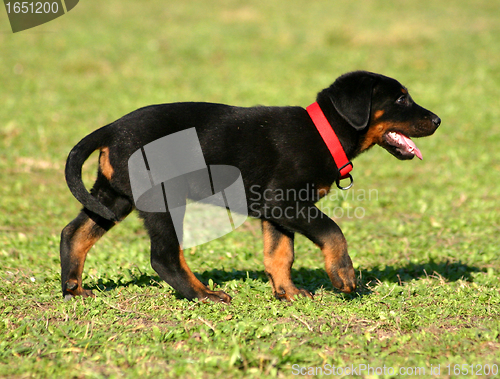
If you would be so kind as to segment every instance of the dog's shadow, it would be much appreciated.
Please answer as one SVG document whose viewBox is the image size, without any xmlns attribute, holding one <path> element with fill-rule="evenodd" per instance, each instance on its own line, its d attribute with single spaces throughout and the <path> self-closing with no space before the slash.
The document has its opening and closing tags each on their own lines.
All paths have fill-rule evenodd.
<svg viewBox="0 0 500 379">
<path fill-rule="evenodd" d="M 437 262 L 431 261 L 424 264 L 409 263 L 403 266 L 386 266 L 383 268 L 376 268 L 357 270 L 358 288 L 353 294 L 344 294 L 346 299 L 350 299 L 368 294 L 372 292 L 370 288 L 378 283 L 383 282 L 395 283 L 401 285 L 412 280 L 419 280 L 431 278 L 441 280 L 445 282 L 452 282 L 460 280 L 471 282 L 473 281 L 472 273 L 484 271 L 479 268 L 458 262 L 451 263 L 446 261 L 442 262 Z M 324 269 L 314 269 L 300 268 L 292 271 L 292 277 L 294 282 L 297 287 L 306 289 L 314 294 L 320 289 L 332 290 L 337 291 L 332 285 Z M 240 271 L 234 270 L 229 272 L 218 270 L 210 270 L 202 273 L 198 276 L 202 282 L 206 282 L 210 278 L 215 282 L 221 284 L 228 281 L 235 280 L 239 280 L 248 278 L 267 282 L 267 278 L 264 271 Z"/>
<path fill-rule="evenodd" d="M 344 295 L 346 299 L 351 299 L 371 293 L 371 287 L 380 282 L 387 282 L 401 284 L 414 280 L 420 280 L 430 278 L 441 280 L 445 282 L 461 280 L 473 282 L 472 273 L 484 271 L 479 268 L 459 262 L 450 263 L 446 261 L 440 262 L 431 261 L 423 264 L 409 263 L 403 266 L 386 266 L 382 268 L 376 268 L 357 270 L 358 282 L 358 288 L 356 292 Z M 255 271 L 234 270 L 229 271 L 214 269 L 195 274 L 203 283 L 207 284 L 211 280 L 222 288 L 226 282 L 252 280 L 264 283 L 269 282 L 263 270 Z M 292 271 L 292 278 L 297 287 L 306 289 L 314 294 L 321 289 L 334 290 L 324 269 L 314 269 L 300 268 Z M 133 285 L 141 287 L 158 287 L 164 284 L 158 276 L 143 273 L 128 280 L 99 279 L 97 283 L 89 288 L 95 292 L 104 291 L 110 291 L 117 288 Z"/>
</svg>

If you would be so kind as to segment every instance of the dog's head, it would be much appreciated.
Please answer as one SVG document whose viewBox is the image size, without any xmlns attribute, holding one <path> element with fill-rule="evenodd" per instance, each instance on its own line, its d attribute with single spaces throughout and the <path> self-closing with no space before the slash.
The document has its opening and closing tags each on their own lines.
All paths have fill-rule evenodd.
<svg viewBox="0 0 500 379">
<path fill-rule="evenodd" d="M 356 71 L 341 76 L 331 86 L 320 93 L 323 98 L 326 94 L 330 99 L 338 114 L 360 134 L 360 142 L 357 153 L 361 153 L 376 144 L 380 145 L 393 155 L 399 159 L 412 159 L 415 155 L 422 160 L 422 154 L 410 137 L 422 137 L 432 135 L 442 122 L 438 116 L 415 103 L 409 94 L 407 89 L 394 79 L 381 75 L 363 71 Z"/>
</svg>

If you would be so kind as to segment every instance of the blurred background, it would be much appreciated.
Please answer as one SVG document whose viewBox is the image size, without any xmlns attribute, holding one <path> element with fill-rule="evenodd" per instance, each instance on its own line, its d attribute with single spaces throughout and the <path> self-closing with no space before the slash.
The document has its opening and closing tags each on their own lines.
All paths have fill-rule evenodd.
<svg viewBox="0 0 500 379">
<path fill-rule="evenodd" d="M 10 215 L 1 221 L 11 227 L 60 228 L 59 217 L 66 219 L 79 207 L 66 189 L 62 173 L 67 152 L 85 135 L 135 109 L 149 104 L 180 101 L 203 101 L 228 103 L 234 105 L 307 105 L 313 102 L 318 91 L 332 83 L 337 76 L 348 71 L 363 69 L 394 77 L 407 86 L 418 103 L 438 114 L 444 122 L 433 137 L 416 141 L 424 155 L 424 162 L 398 162 L 378 147 L 356 160 L 354 172 L 358 188 L 377 188 L 381 194 L 401 191 L 406 195 L 398 197 L 404 210 L 405 200 L 424 202 L 418 207 L 456 213 L 453 217 L 468 220 L 477 209 L 497 211 L 499 173 L 500 109 L 498 105 L 500 77 L 500 9 L 498 2 L 487 0 L 461 0 L 450 3 L 415 0 L 402 0 L 396 5 L 381 0 L 347 1 L 193 1 L 109 1 L 103 2 L 80 2 L 71 12 L 49 23 L 15 34 L 11 32 L 6 13 L 0 12 L 0 207 Z M 41 222 L 52 216 L 51 223 Z"/>
<path fill-rule="evenodd" d="M 248 343 L 260 347 L 262 325 L 271 327 L 262 352 L 277 355 L 268 365 L 290 371 L 290 362 L 315 362 L 326 353 L 335 363 L 354 358 L 366 364 L 377 355 L 399 363 L 431 362 L 428 357 L 447 359 L 456 354 L 455 363 L 483 363 L 479 360 L 463 361 L 471 357 L 493 356 L 498 348 L 498 293 L 500 212 L 500 3 L 492 0 L 401 0 L 395 3 L 383 0 L 336 1 L 275 0 L 81 1 L 70 13 L 41 26 L 13 34 L 6 13 L 0 9 L 0 264 L 0 297 L 8 304 L 1 334 L 8 337 L 5 363 L 15 358 L 19 366 L 28 354 L 34 365 L 52 365 L 53 350 L 72 374 L 78 358 L 72 341 L 85 340 L 97 317 L 101 327 L 93 348 L 82 341 L 82 360 L 93 353 L 104 373 L 110 365 L 109 357 L 121 349 L 131 365 L 140 362 L 148 367 L 159 358 L 177 353 L 179 370 L 188 370 L 194 361 L 200 365 L 193 376 L 207 372 L 203 354 L 212 350 L 232 366 L 236 361 L 239 318 L 256 327 L 255 338 Z M 319 248 L 300 236 L 295 243 L 298 260 L 293 269 L 297 284 L 315 292 L 318 301 L 292 308 L 269 302 L 272 292 L 263 272 L 260 224 L 253 219 L 229 235 L 186 252 L 188 263 L 205 282 L 214 279 L 235 298 L 235 318 L 225 318 L 220 345 L 186 336 L 190 319 L 213 332 L 213 328 L 196 314 L 200 308 L 204 318 L 218 321 L 220 307 L 199 308 L 176 299 L 168 285 L 161 286 L 149 263 L 149 241 L 138 219 L 133 215 L 103 238 L 89 254 L 83 277 L 87 287 L 111 292 L 101 293 L 94 303 L 62 303 L 60 295 L 59 233 L 81 207 L 68 191 L 64 178 L 64 163 L 71 148 L 88 133 L 144 105 L 182 101 L 220 102 L 235 105 L 297 105 L 305 107 L 315 101 L 316 94 L 343 73 L 361 68 L 395 78 L 408 88 L 415 102 L 441 116 L 442 124 L 432 137 L 415 140 L 425 159 L 400 162 L 378 146 L 354 160 L 354 187 L 345 193 L 335 190 L 319 205 L 338 221 L 349 243 L 349 252 L 359 275 L 361 293 L 346 297 L 331 290 Z M 284 350 L 271 351 L 287 324 L 294 332 L 305 324 L 304 340 L 296 339 Z M 380 350 L 373 350 L 365 324 L 375 333 L 391 331 L 391 350 L 386 350 L 383 335 Z M 115 325 L 113 312 L 136 318 L 130 333 Z M 329 346 L 323 331 L 335 328 L 341 353 L 318 346 Z M 399 316 L 381 322 L 382 299 L 392 302 Z M 96 154 L 85 165 L 84 180 L 90 185 L 98 167 Z M 47 327 L 54 317 L 64 330 L 57 338 Z M 173 329 L 180 336 L 177 344 L 163 342 Z M 147 338 L 152 333 L 161 340 L 127 340 L 131 335 Z M 81 321 L 82 330 L 67 322 L 69 314 Z M 260 368 L 264 358 L 258 353 L 251 364 Z M 93 359 L 82 376 L 94 374 Z M 278 317 L 278 312 L 296 312 L 299 316 Z M 139 316 L 121 310 L 131 307 L 142 312 Z M 144 333 L 134 333 L 143 326 L 141 319 L 149 322 Z M 360 324 L 346 333 L 356 316 Z M 44 362 L 37 359 L 49 349 Z"/>
</svg>

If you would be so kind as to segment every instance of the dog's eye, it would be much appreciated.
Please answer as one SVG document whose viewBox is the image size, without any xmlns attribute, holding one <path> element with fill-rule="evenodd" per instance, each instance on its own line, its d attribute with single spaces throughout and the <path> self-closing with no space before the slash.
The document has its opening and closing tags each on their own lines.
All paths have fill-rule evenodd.
<svg viewBox="0 0 500 379">
<path fill-rule="evenodd" d="M 405 95 L 403 95 L 399 97 L 396 102 L 398 104 L 403 105 L 407 104 L 407 96 Z"/>
</svg>

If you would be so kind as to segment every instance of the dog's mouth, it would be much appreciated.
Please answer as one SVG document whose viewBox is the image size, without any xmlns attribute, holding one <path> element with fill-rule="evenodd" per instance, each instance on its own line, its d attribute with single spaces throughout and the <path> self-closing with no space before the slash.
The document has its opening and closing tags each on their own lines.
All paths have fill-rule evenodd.
<svg viewBox="0 0 500 379">
<path fill-rule="evenodd" d="M 395 156 L 400 159 L 413 159 L 414 156 L 417 156 L 421 161 L 423 158 L 422 153 L 411 139 L 403 134 L 394 130 L 389 132 L 385 133 L 383 137 L 384 141 L 388 145 L 386 148 L 389 152 Z"/>
</svg>

